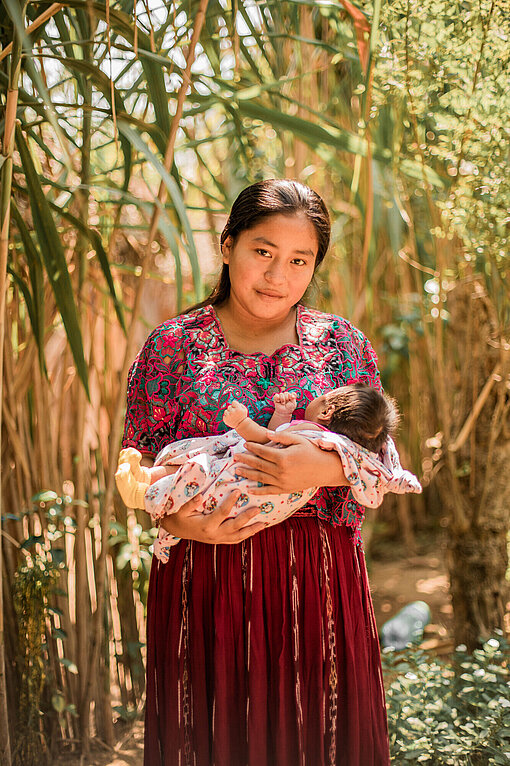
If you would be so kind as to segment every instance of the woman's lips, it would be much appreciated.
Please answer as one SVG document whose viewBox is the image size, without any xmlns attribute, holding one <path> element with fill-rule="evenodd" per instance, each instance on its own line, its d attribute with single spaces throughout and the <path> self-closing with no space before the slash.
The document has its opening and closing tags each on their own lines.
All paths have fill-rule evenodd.
<svg viewBox="0 0 510 766">
<path fill-rule="evenodd" d="M 285 296 L 270 291 L 256 290 L 256 292 L 260 295 L 264 297 L 273 298 L 277 299 L 278 298 L 282 298 Z"/>
</svg>

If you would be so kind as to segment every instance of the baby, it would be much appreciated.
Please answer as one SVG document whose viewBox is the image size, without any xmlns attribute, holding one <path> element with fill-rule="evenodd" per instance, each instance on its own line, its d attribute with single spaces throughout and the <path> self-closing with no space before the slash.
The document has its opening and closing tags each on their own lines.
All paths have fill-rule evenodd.
<svg viewBox="0 0 510 766">
<path fill-rule="evenodd" d="M 373 388 L 360 384 L 351 384 L 330 391 L 312 400 L 305 409 L 304 420 L 290 421 L 296 406 L 296 393 L 283 391 L 273 397 L 275 408 L 267 429 L 249 418 L 247 408 L 236 400 L 225 409 L 223 420 L 232 430 L 220 435 L 181 440 L 168 445 L 160 451 L 152 468 L 140 466 L 141 454 L 133 448 L 121 450 L 116 477 L 118 489 L 126 505 L 146 509 L 155 521 L 174 511 L 199 492 L 203 495 L 203 513 L 210 513 L 235 488 L 241 489 L 242 493 L 229 514 L 235 517 L 243 508 L 258 506 L 260 511 L 249 523 L 264 521 L 267 525 L 279 523 L 310 501 L 318 487 L 288 494 L 268 495 L 250 495 L 250 490 L 258 485 L 236 473 L 235 454 L 244 451 L 245 441 L 270 444 L 269 431 L 287 430 L 304 436 L 323 449 L 337 451 L 356 500 L 365 506 L 379 506 L 386 492 L 421 492 L 421 486 L 414 475 L 402 469 L 391 437 L 398 423 L 399 417 L 393 400 Z M 155 555 L 163 561 L 168 560 L 169 548 L 180 540 L 161 529 L 154 549 Z M 275 448 L 283 448 L 273 443 Z"/>
</svg>

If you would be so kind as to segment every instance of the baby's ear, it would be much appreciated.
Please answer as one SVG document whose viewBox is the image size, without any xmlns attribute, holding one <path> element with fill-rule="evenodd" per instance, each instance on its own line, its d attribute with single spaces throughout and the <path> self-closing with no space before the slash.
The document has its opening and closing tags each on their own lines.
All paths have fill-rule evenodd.
<svg viewBox="0 0 510 766">
<path fill-rule="evenodd" d="M 318 420 L 325 424 L 329 424 L 331 420 L 334 413 L 335 408 L 333 404 L 326 404 L 322 409 L 318 416 Z"/>
</svg>

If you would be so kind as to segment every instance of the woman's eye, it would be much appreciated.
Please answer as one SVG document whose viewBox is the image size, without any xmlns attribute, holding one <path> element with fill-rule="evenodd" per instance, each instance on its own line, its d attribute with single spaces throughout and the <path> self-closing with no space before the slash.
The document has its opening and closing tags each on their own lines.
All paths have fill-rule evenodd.
<svg viewBox="0 0 510 766">
<path fill-rule="evenodd" d="M 266 250 L 262 249 L 258 249 L 255 251 L 259 254 L 264 255 L 270 255 L 270 253 Z"/>
<path fill-rule="evenodd" d="M 306 265 L 306 261 L 304 259 L 296 258 L 297 259 L 293 259 L 293 261 L 294 263 L 299 262 L 300 265 Z"/>
</svg>

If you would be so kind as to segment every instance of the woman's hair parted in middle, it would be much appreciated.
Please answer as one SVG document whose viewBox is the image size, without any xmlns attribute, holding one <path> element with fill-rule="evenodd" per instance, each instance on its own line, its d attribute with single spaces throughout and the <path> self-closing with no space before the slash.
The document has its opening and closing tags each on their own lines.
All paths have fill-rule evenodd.
<svg viewBox="0 0 510 766">
<path fill-rule="evenodd" d="M 323 260 L 329 247 L 331 228 L 329 213 L 323 199 L 311 188 L 295 180 L 281 179 L 269 179 L 257 182 L 245 188 L 234 201 L 226 224 L 220 238 L 221 247 L 230 235 L 234 243 L 241 233 L 255 226 L 262 220 L 274 215 L 285 215 L 289 216 L 304 213 L 314 227 L 319 242 L 314 271 Z M 219 279 L 211 294 L 202 302 L 185 311 L 186 313 L 199 307 L 222 304 L 230 295 L 230 283 L 229 268 L 227 264 L 223 264 Z"/>
<path fill-rule="evenodd" d="M 372 452 L 379 452 L 388 437 L 394 434 L 399 423 L 400 417 L 395 401 L 390 397 L 379 392 L 376 388 L 357 383 L 345 386 L 326 395 L 326 405 L 334 405 L 334 411 L 328 426 L 331 431 L 344 435 Z"/>
</svg>

